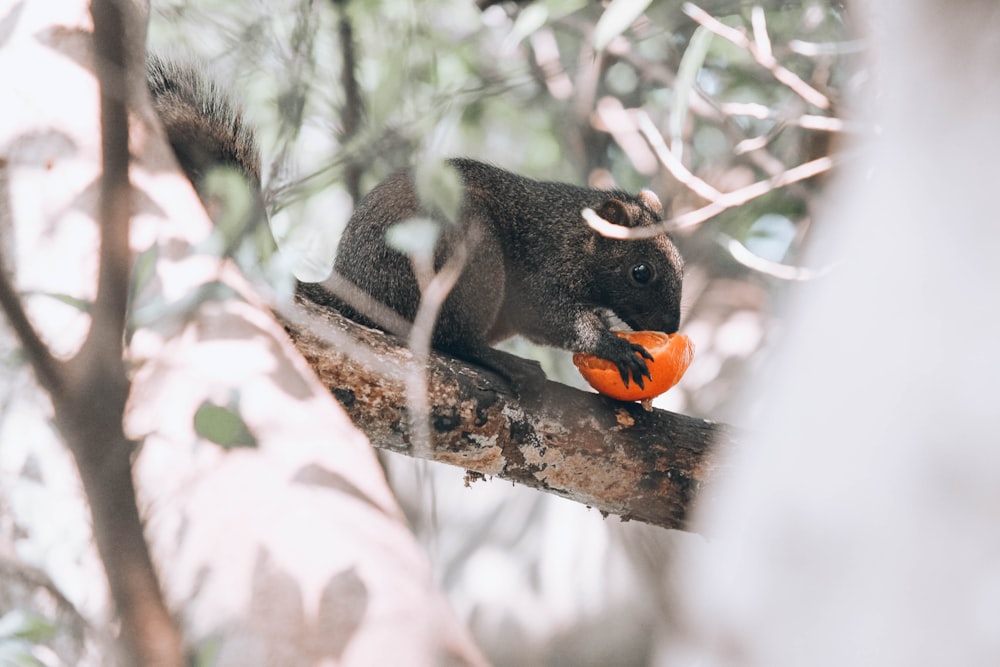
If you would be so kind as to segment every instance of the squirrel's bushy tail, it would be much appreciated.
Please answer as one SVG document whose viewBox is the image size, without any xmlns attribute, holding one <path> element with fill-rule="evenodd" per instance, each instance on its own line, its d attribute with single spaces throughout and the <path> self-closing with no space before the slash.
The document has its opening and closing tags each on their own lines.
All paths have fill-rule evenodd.
<svg viewBox="0 0 1000 667">
<path fill-rule="evenodd" d="M 170 143 L 184 172 L 200 192 L 203 178 L 211 168 L 218 166 L 233 167 L 244 174 L 255 191 L 260 191 L 260 158 L 254 134 L 237 107 L 233 105 L 220 87 L 204 75 L 196 66 L 168 61 L 152 55 L 147 58 L 147 80 L 155 111 L 166 131 Z"/>
</svg>

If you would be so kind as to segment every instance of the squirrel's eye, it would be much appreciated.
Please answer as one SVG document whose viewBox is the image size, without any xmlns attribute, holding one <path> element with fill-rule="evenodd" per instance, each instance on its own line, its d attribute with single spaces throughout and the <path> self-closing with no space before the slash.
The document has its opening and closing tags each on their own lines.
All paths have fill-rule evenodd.
<svg viewBox="0 0 1000 667">
<path fill-rule="evenodd" d="M 644 263 L 640 263 L 631 268 L 631 277 L 634 282 L 639 285 L 644 285 L 648 283 L 653 279 L 654 273 L 652 268 L 648 265 Z"/>
</svg>

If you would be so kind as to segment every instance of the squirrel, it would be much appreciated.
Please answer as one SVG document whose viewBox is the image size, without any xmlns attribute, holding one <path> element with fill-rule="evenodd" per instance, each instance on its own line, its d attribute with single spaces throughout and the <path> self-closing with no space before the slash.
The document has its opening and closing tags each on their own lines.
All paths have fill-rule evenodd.
<svg viewBox="0 0 1000 667">
<path fill-rule="evenodd" d="M 652 358 L 646 349 L 615 335 L 612 328 L 621 322 L 633 329 L 676 332 L 679 326 L 683 260 L 665 233 L 647 240 L 618 240 L 603 237 L 585 223 L 580 212 L 589 207 L 609 222 L 630 227 L 653 225 L 661 220 L 662 206 L 655 194 L 646 189 L 637 195 L 529 179 L 483 162 L 459 158 L 446 161 L 461 177 L 465 189 L 458 225 L 443 224 L 435 260 L 438 269 L 458 242 L 474 231 L 479 240 L 473 244 L 460 277 L 441 308 L 432 339 L 435 348 L 497 372 L 517 388 L 537 385 L 541 369 L 532 363 L 494 349 L 490 345 L 517 334 L 541 344 L 595 355 L 614 363 L 626 384 L 632 379 L 641 386 L 649 375 L 646 360 Z M 409 258 L 388 245 L 385 232 L 394 224 L 415 216 L 428 216 L 417 195 L 412 170 L 402 170 L 387 178 L 362 199 L 346 227 L 337 250 L 334 271 L 411 322 L 420 301 L 420 291 Z M 311 298 L 346 311 L 352 319 L 365 320 L 364 314 L 345 309 L 335 298 L 325 299 L 322 291 L 310 290 Z"/>
<path fill-rule="evenodd" d="M 626 384 L 631 380 L 642 386 L 649 373 L 646 360 L 653 358 L 645 348 L 615 335 L 613 329 L 622 324 L 635 330 L 678 331 L 683 270 L 681 255 L 665 233 L 643 241 L 605 238 L 585 224 L 580 211 L 589 207 L 607 221 L 632 228 L 658 224 L 664 211 L 659 198 L 647 189 L 636 195 L 617 190 L 598 190 L 562 183 L 533 180 L 473 159 L 457 158 L 446 161 L 460 175 L 464 194 L 456 225 L 442 223 L 435 253 L 435 269 L 439 269 L 458 245 L 466 242 L 469 255 L 453 288 L 442 305 L 432 336 L 433 348 L 499 373 L 518 392 L 537 389 L 545 378 L 538 364 L 490 347 L 516 333 L 542 344 L 595 355 L 614 363 Z M 197 185 L 208 168 L 219 163 L 238 167 L 259 188 L 259 158 L 253 136 L 240 115 L 216 86 L 202 82 L 197 71 L 151 59 L 148 71 L 154 105 L 188 178 Z M 392 225 L 414 217 L 436 217 L 422 206 L 411 169 L 400 170 L 384 180 L 360 200 L 341 238 L 334 264 L 335 274 L 412 323 L 422 297 L 409 256 L 391 247 L 385 236 Z M 298 293 L 368 326 L 378 323 L 318 283 L 298 283 Z"/>
</svg>

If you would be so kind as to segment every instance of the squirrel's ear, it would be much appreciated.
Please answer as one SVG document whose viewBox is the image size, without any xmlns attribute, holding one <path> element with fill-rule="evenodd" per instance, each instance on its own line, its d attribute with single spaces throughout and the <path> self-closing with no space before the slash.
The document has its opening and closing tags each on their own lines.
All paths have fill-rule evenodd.
<svg viewBox="0 0 1000 667">
<path fill-rule="evenodd" d="M 624 203 L 616 199 L 609 199 L 602 204 L 596 211 L 599 216 L 610 223 L 623 226 L 630 226 L 630 220 L 628 211 Z"/>
<path fill-rule="evenodd" d="M 663 207 L 661 202 L 657 195 L 652 190 L 644 189 L 639 192 L 638 197 L 641 202 L 654 213 L 660 217 L 663 213 Z"/>
</svg>

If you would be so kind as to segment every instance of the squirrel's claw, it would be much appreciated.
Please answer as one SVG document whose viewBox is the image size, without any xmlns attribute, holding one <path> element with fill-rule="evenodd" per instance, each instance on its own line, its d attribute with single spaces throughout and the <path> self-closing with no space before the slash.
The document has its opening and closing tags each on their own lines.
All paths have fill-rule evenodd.
<svg viewBox="0 0 1000 667">
<path fill-rule="evenodd" d="M 626 389 L 629 385 L 630 381 L 634 381 L 640 388 L 644 388 L 645 378 L 652 378 L 646 359 L 652 360 L 653 356 L 641 345 L 634 343 L 628 343 L 629 349 L 626 357 L 614 360 Z"/>
</svg>

